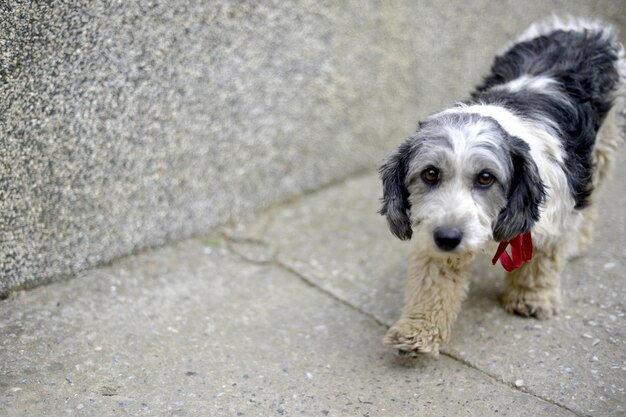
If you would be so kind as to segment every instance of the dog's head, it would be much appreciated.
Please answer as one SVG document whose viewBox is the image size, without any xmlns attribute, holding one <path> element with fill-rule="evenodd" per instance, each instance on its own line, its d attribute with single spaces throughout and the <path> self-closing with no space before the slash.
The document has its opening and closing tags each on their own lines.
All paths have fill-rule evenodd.
<svg viewBox="0 0 626 417">
<path fill-rule="evenodd" d="M 380 213 L 386 216 L 391 232 L 404 241 L 414 235 L 424 247 L 444 256 L 480 250 L 489 240 L 504 241 L 528 231 L 539 218 L 539 207 L 546 195 L 537 167 L 530 154 L 528 145 L 520 139 L 510 135 L 493 119 L 474 114 L 449 112 L 433 116 L 420 124 L 418 131 L 404 142 L 386 161 L 380 169 L 383 186 L 383 205 Z"/>
</svg>

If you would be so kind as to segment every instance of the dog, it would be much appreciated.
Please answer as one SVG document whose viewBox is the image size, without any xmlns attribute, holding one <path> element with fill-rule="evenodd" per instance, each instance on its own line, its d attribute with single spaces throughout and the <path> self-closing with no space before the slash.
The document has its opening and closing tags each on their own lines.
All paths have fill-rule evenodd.
<svg viewBox="0 0 626 417">
<path fill-rule="evenodd" d="M 498 251 L 492 262 L 500 261 L 508 271 L 503 299 L 504 310 L 518 315 L 546 319 L 557 313 L 561 299 L 560 276 L 568 259 L 580 253 L 590 244 L 595 215 L 594 192 L 607 179 L 616 150 L 626 135 L 626 64 L 623 47 L 610 26 L 578 18 L 552 18 L 532 26 L 495 58 L 490 73 L 466 100 L 421 121 L 416 132 L 403 142 L 384 162 L 379 171 L 383 187 L 381 214 L 385 216 L 391 232 L 402 240 L 413 239 L 404 304 L 401 316 L 386 334 L 383 342 L 405 354 L 438 353 L 440 346 L 449 340 L 450 332 L 467 292 L 471 263 L 476 255 Z M 505 250 L 510 244 L 512 256 Z"/>
</svg>

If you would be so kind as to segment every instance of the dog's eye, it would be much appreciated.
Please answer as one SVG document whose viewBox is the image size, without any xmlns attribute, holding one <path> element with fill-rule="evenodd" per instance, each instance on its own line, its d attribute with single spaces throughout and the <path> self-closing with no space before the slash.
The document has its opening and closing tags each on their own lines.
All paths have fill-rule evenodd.
<svg viewBox="0 0 626 417">
<path fill-rule="evenodd" d="M 486 188 L 492 185 L 495 181 L 495 177 L 490 173 L 486 171 L 481 171 L 483 172 L 479 173 L 476 179 L 476 182 L 479 187 Z"/>
<path fill-rule="evenodd" d="M 439 169 L 432 167 L 430 167 L 421 172 L 421 178 L 425 183 L 429 185 L 433 185 L 437 183 L 439 180 Z"/>
</svg>

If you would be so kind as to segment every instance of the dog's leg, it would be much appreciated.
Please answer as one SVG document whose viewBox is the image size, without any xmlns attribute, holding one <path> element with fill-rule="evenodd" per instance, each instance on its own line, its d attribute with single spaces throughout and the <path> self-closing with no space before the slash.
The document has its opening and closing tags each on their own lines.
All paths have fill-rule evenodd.
<svg viewBox="0 0 626 417">
<path fill-rule="evenodd" d="M 576 245 L 569 257 L 574 258 L 581 256 L 588 250 L 593 242 L 593 236 L 594 224 L 597 218 L 597 211 L 595 207 L 593 204 L 582 211 L 582 222 L 581 222 L 576 235 Z"/>
<path fill-rule="evenodd" d="M 583 219 L 577 234 L 577 247 L 572 256 L 575 257 L 584 253 L 590 246 L 593 240 L 593 229 L 597 214 L 594 201 L 597 192 L 610 176 L 616 153 L 619 146 L 624 142 L 626 135 L 626 111 L 624 102 L 624 98 L 619 98 L 616 102 L 603 124 L 598 134 L 592 155 L 592 165 L 594 169 L 593 178 L 593 183 L 594 191 L 591 196 L 590 201 L 590 206 L 583 210 Z"/>
<path fill-rule="evenodd" d="M 415 254 L 410 261 L 404 308 L 401 317 L 388 332 L 384 339 L 384 343 L 398 349 L 403 353 L 414 354 L 422 352 L 438 353 L 440 345 L 448 340 L 451 327 L 456 318 L 467 290 L 466 276 L 468 272 L 471 259 L 434 259 Z"/>
<path fill-rule="evenodd" d="M 558 312 L 558 308 L 561 300 L 560 291 L 560 276 L 565 264 L 567 253 L 566 243 L 560 245 L 556 245 L 548 250 L 542 250 L 536 251 L 531 262 L 507 274 L 504 296 L 504 307 L 508 312 L 526 316 L 533 316 L 539 319 L 547 319 Z"/>
<path fill-rule="evenodd" d="M 593 184 L 594 188 L 600 188 L 605 181 L 610 177 L 617 150 L 626 139 L 626 90 L 623 96 L 617 98 L 612 109 L 610 110 L 597 135 L 592 155 L 592 165 L 594 169 L 593 178 Z"/>
</svg>

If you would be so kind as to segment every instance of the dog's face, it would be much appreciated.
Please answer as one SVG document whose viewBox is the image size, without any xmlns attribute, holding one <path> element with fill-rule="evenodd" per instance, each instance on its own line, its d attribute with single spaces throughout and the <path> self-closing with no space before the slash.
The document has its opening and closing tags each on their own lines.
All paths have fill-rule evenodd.
<svg viewBox="0 0 626 417">
<path fill-rule="evenodd" d="M 508 135 L 495 120 L 470 113 L 443 112 L 422 122 L 417 133 L 405 141 L 380 169 L 384 189 L 382 214 L 386 214 L 391 231 L 401 239 L 409 239 L 414 235 L 424 250 L 432 251 L 434 255 L 452 256 L 480 250 L 488 242 L 494 239 L 500 241 L 511 239 L 521 233 L 527 232 L 539 216 L 539 205 L 544 197 L 544 189 L 535 164 L 530 155 L 528 145 L 518 138 Z"/>
</svg>

